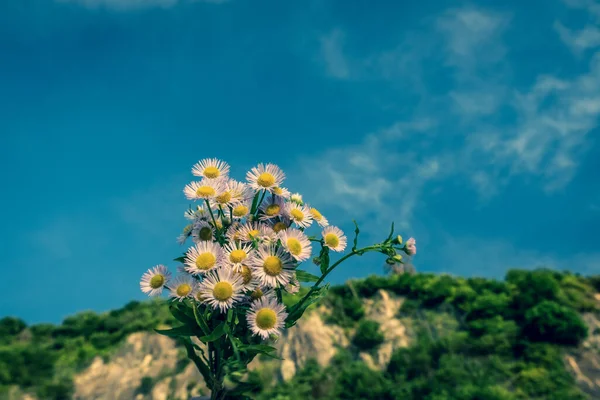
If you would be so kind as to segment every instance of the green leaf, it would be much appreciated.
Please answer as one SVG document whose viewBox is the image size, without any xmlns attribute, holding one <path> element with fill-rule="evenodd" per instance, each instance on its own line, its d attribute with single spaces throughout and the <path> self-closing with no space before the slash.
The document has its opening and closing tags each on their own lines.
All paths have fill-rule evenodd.
<svg viewBox="0 0 600 400">
<path fill-rule="evenodd" d="M 389 235 L 387 239 L 386 238 L 385 242 L 390 242 L 392 239 L 392 237 L 394 233 L 394 223 L 392 222 L 391 226 L 391 230 Z"/>
<path fill-rule="evenodd" d="M 244 352 L 251 354 L 263 354 L 276 359 L 282 359 L 271 353 L 276 352 L 276 348 L 268 345 L 260 344 L 253 345 L 243 345 L 238 348 L 239 351 Z"/>
<path fill-rule="evenodd" d="M 317 289 L 308 295 L 307 299 L 303 302 L 299 302 L 290 309 L 288 316 L 286 319 L 286 329 L 296 324 L 297 320 L 301 318 L 307 308 L 318 301 L 327 294 L 330 285 L 328 284 L 323 287 Z"/>
<path fill-rule="evenodd" d="M 193 309 L 194 317 L 198 326 L 199 326 L 204 334 L 207 335 L 209 334 L 210 330 L 206 321 L 203 316 L 200 315 L 198 311 L 198 307 L 195 305 L 193 305 Z"/>
<path fill-rule="evenodd" d="M 176 258 L 172 261 L 178 261 L 176 262 L 184 263 L 186 258 L 185 256 L 181 256 L 181 257 Z"/>
<path fill-rule="evenodd" d="M 330 258 L 329 257 L 329 248 L 325 246 L 322 246 L 319 256 L 320 262 L 320 268 L 322 275 L 326 272 L 329 267 Z"/>
<path fill-rule="evenodd" d="M 201 373 L 208 386 L 212 381 L 210 369 L 208 367 L 197 354 L 193 348 L 198 346 L 193 344 L 189 338 L 184 338 L 183 343 L 186 348 L 188 358 L 193 361 L 198 369 Z"/>
<path fill-rule="evenodd" d="M 357 223 L 356 220 L 353 220 L 355 227 L 355 237 L 354 237 L 352 250 L 353 252 L 356 250 L 358 243 L 358 238 L 360 231 Z"/>
<path fill-rule="evenodd" d="M 186 325 L 181 326 L 170 329 L 164 330 L 155 329 L 155 332 L 170 337 L 183 337 L 196 336 L 198 332 L 197 331 L 194 326 Z"/>
<path fill-rule="evenodd" d="M 199 337 L 200 340 L 205 343 L 212 342 L 217 340 L 225 334 L 225 323 L 221 323 L 208 335 Z"/>
<path fill-rule="evenodd" d="M 193 316 L 189 315 L 187 307 L 184 305 L 176 305 L 172 304 L 168 306 L 172 315 L 179 321 L 187 325 L 195 325 L 195 320 Z M 180 309 L 183 307 L 185 309 Z"/>
<path fill-rule="evenodd" d="M 297 268 L 296 272 L 296 276 L 299 282 L 315 282 L 320 278 L 306 271 Z"/>
</svg>

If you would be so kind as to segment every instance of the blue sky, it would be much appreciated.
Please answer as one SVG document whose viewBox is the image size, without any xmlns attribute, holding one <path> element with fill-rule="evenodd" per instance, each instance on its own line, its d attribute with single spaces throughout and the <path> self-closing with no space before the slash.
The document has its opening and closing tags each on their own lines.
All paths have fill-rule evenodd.
<svg viewBox="0 0 600 400">
<path fill-rule="evenodd" d="M 330 221 L 351 232 L 353 217 L 362 225 L 364 244 L 385 237 L 392 219 L 405 237 L 416 236 L 419 254 L 413 261 L 418 270 L 502 278 L 507 268 L 545 266 L 599 274 L 600 173 L 600 3 L 596 0 L 561 0 L 474 2 L 424 0 L 419 2 L 211 0 L 5 0 L 0 3 L 0 163 L 3 186 L 0 263 L 5 279 L 0 315 L 18 315 L 30 323 L 55 322 L 85 308 L 103 312 L 144 296 L 139 291 L 139 278 L 146 269 L 161 262 L 175 268 L 171 260 L 183 251 L 174 240 L 185 223 L 182 214 L 188 204 L 182 193 L 194 162 L 206 157 L 219 157 L 232 164 L 232 175 L 240 179 L 258 162 L 275 162 L 288 174 L 286 185 L 323 210 Z M 333 283 L 382 271 L 383 259 L 374 255 L 350 262 L 332 276 Z"/>
</svg>

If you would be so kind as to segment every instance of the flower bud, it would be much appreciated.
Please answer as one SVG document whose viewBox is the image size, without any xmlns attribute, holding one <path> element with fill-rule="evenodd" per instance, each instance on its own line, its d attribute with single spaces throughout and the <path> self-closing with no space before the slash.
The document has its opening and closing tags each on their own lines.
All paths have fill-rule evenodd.
<svg viewBox="0 0 600 400">
<path fill-rule="evenodd" d="M 392 257 L 395 262 L 398 263 L 403 263 L 403 259 L 401 255 L 400 254 L 396 254 L 396 255 Z"/>
<path fill-rule="evenodd" d="M 399 235 L 394 239 L 393 238 L 393 243 L 396 244 L 401 245 L 403 241 L 402 237 L 403 236 Z"/>
<path fill-rule="evenodd" d="M 312 260 L 313 263 L 318 266 L 321 264 L 321 260 L 320 257 L 314 257 Z"/>
<path fill-rule="evenodd" d="M 270 334 L 269 337 L 269 339 L 275 343 L 279 340 L 279 336 L 275 334 Z"/>
<path fill-rule="evenodd" d="M 407 255 L 411 256 L 416 254 L 417 250 L 416 245 L 416 240 L 412 237 L 408 239 L 404 247 L 404 251 L 405 251 Z"/>
<path fill-rule="evenodd" d="M 302 197 L 299 193 L 295 193 L 290 196 L 290 201 L 295 203 L 299 205 L 303 205 L 303 201 Z"/>
</svg>

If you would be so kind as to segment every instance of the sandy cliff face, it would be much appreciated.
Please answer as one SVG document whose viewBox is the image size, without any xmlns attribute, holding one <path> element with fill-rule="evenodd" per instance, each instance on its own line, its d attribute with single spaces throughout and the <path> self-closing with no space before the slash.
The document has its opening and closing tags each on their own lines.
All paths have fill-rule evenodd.
<svg viewBox="0 0 600 400">
<path fill-rule="evenodd" d="M 600 399 L 600 319 L 598 315 L 590 313 L 586 313 L 583 317 L 589 329 L 588 337 L 584 342 L 577 350 L 565 355 L 565 359 L 567 366 L 574 375 L 580 388 L 594 399 Z M 596 294 L 596 298 L 600 303 L 600 294 Z"/>
<path fill-rule="evenodd" d="M 178 361 L 181 357 L 174 341 L 167 337 L 152 333 L 136 333 L 131 335 L 107 364 L 100 358 L 96 358 L 90 366 L 75 377 L 74 381 L 76 389 L 74 400 L 119 400 L 132 399 L 165 400 L 169 398 L 189 399 L 190 395 L 195 395 L 205 387 L 200 375 L 192 364 L 188 364 L 182 371 L 176 371 Z M 152 378 L 153 384 L 148 393 L 140 393 L 140 385 L 144 377 Z"/>
</svg>

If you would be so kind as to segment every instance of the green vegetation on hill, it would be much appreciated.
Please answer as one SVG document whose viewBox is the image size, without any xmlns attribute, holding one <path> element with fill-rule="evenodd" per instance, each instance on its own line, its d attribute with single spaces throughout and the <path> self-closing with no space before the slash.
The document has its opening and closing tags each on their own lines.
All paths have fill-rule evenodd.
<svg viewBox="0 0 600 400">
<path fill-rule="evenodd" d="M 600 288 L 600 277 L 585 278 L 570 273 L 542 270 L 533 271 L 511 270 L 504 281 L 475 278 L 468 279 L 432 274 L 398 275 L 389 277 L 375 276 L 331 288 L 323 302 L 331 312 L 325 319 L 354 332 L 350 348 L 340 351 L 329 366 L 321 367 L 315 362 L 308 362 L 290 382 L 282 383 L 257 372 L 250 373 L 250 382 L 256 386 L 254 397 L 261 399 L 291 400 L 312 398 L 333 399 L 419 399 L 440 400 L 585 399 L 563 364 L 563 355 L 566 348 L 580 344 L 589 333 L 580 313 L 597 311 L 594 295 Z M 151 330 L 159 325 L 172 323 L 164 301 L 130 302 L 122 309 L 103 314 L 84 312 L 68 318 L 59 326 L 44 324 L 27 327 L 21 320 L 8 317 L 0 320 L 0 395 L 11 385 L 17 385 L 43 399 L 69 399 L 73 391 L 72 375 L 87 366 L 95 356 L 108 357 L 129 333 Z M 358 356 L 359 351 L 375 352 L 384 339 L 377 323 L 366 319 L 362 299 L 373 297 L 381 289 L 406 298 L 398 317 L 411 319 L 416 334 L 411 347 L 396 349 L 384 371 L 370 370 Z"/>
</svg>

